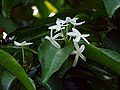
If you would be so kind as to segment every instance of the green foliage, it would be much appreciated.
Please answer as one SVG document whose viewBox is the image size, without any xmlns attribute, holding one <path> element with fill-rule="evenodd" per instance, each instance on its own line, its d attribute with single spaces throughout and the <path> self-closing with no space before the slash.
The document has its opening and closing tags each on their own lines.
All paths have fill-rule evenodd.
<svg viewBox="0 0 120 90">
<path fill-rule="evenodd" d="M 1 0 L 0 3 L 0 64 L 0 90 L 16 90 L 17 87 L 20 90 L 81 90 L 119 90 L 120 88 L 119 81 L 120 83 L 120 38 L 120 24 L 119 26 L 120 20 L 120 8 L 119 10 L 120 4 L 120 0 L 12 0 L 14 1 L 6 0 Z M 27 45 L 15 46 L 14 41 L 17 41 L 20 45 L 22 41 L 27 41 L 23 44 L 29 44 L 29 42 L 34 43 L 28 46 Z M 38 13 L 34 17 L 32 7 L 35 6 L 38 8 Z M 58 27 L 65 29 L 59 30 L 54 29 L 53 31 L 49 29 L 52 26 L 58 24 L 56 29 L 60 29 Z M 75 46 L 75 39 L 79 38 L 78 36 L 82 37 L 79 42 L 76 42 L 79 47 Z M 49 16 L 52 11 L 56 14 L 50 18 Z M 73 37 L 69 35 L 68 36 L 68 32 L 74 32 L 74 33 Z M 7 33 L 7 37 L 3 38 L 3 31 Z M 86 22 L 80 25 L 73 25 L 75 24 L 84 21 Z M 61 48 L 56 47 L 56 41 L 61 47 Z M 84 40 L 89 40 L 90 44 L 85 43 Z M 71 18 L 67 23 L 66 16 Z M 75 32 L 71 29 L 74 28 L 79 30 Z M 65 20 L 59 23 L 58 19 Z M 77 64 L 74 68 L 73 66 L 73 62 Z M 75 22 L 73 18 L 79 18 Z M 82 47 L 78 50 L 76 50 L 76 48 Z M 55 36 L 59 34 L 59 37 Z M 87 37 L 89 33 L 90 37 Z M 76 51 L 73 52 L 74 48 Z M 16 36 L 12 39 L 10 38 Z M 83 48 L 85 44 L 85 49 Z"/>
<path fill-rule="evenodd" d="M 11 55 L 6 52 L 2 50 L 0 50 L 0 64 L 6 68 L 12 73 L 25 85 L 27 89 L 31 90 L 35 90 L 35 89 L 32 82 L 30 81 L 24 70 L 17 62 Z"/>
<path fill-rule="evenodd" d="M 86 48 L 85 53 L 86 57 L 90 58 L 90 59 L 94 60 L 99 63 L 103 65 L 104 66 L 105 66 L 115 72 L 120 75 L 119 67 L 120 69 L 119 65 L 120 67 L 120 54 L 117 53 L 111 50 L 107 49 L 98 48 L 94 46 L 90 45 L 87 45 Z"/>
<path fill-rule="evenodd" d="M 115 11 L 120 7 L 120 1 L 118 0 L 109 0 L 111 1 L 107 0 L 103 0 L 105 5 L 106 10 L 110 18 L 114 15 Z"/>
<path fill-rule="evenodd" d="M 15 76 L 14 76 L 9 72 L 7 70 L 3 69 L 0 74 L 1 81 L 2 83 L 0 87 L 2 87 L 0 89 L 2 90 L 6 90 L 10 89 L 11 84 L 15 78 Z"/>
<path fill-rule="evenodd" d="M 39 50 L 38 55 L 39 59 L 41 63 L 42 68 L 42 72 L 41 79 L 43 83 L 47 82 L 47 81 L 52 74 L 58 70 L 68 57 L 72 51 L 73 49 L 73 45 L 71 41 L 68 45 L 68 46 L 65 47 L 61 49 L 58 49 L 51 44 L 50 42 L 46 41 L 45 43 L 44 41 L 44 45 L 43 43 Z"/>
</svg>

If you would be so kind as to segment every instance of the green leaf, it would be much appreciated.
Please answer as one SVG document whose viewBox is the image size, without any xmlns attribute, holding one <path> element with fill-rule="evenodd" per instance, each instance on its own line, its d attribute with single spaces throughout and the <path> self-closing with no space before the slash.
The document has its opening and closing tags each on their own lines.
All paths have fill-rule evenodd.
<svg viewBox="0 0 120 90">
<path fill-rule="evenodd" d="M 24 70 L 12 56 L 6 52 L 2 50 L 0 50 L 0 64 L 6 68 L 18 78 L 28 90 L 35 90 L 35 88 L 33 84 L 29 78 L 28 77 L 25 71 Z"/>
<path fill-rule="evenodd" d="M 12 21 L 5 18 L 1 15 L 0 16 L 0 27 L 2 27 L 5 31 L 5 32 L 9 33 L 13 31 L 17 28 L 17 25 L 13 22 Z"/>
<path fill-rule="evenodd" d="M 120 54 L 117 53 L 111 50 L 107 49 L 98 48 L 92 45 L 87 45 L 86 43 L 86 49 L 84 53 L 86 57 L 91 59 L 106 67 L 110 69 L 119 75 L 120 75 Z"/>
<path fill-rule="evenodd" d="M 42 17 L 48 17 L 50 12 L 49 11 L 44 2 L 44 0 L 35 0 L 35 4 L 36 4 L 40 13 Z"/>
<path fill-rule="evenodd" d="M 15 76 L 13 76 L 10 72 L 5 69 L 1 69 L 3 70 L 0 72 L 0 81 L 1 79 L 0 89 L 5 90 L 9 90 L 9 89 L 11 85 L 11 84 L 15 78 Z"/>
<path fill-rule="evenodd" d="M 20 31 L 18 35 L 16 35 L 16 39 L 20 41 L 22 41 L 26 40 L 27 41 L 32 40 L 38 38 L 40 38 L 48 34 L 50 30 L 47 29 L 49 28 L 45 26 L 41 26 L 41 27 L 30 28 L 24 29 L 25 28 L 21 29 L 23 28 L 19 29 Z M 15 35 L 14 31 L 13 34 Z M 16 31 L 17 31 L 17 30 L 16 29 Z"/>
<path fill-rule="evenodd" d="M 120 6 L 120 0 L 103 0 L 104 2 L 105 7 L 109 17 L 111 18 L 115 12 Z"/>
<path fill-rule="evenodd" d="M 73 50 L 73 43 L 71 42 L 65 47 L 61 49 L 59 49 L 53 46 L 50 42 L 46 40 L 41 46 L 39 49 L 38 53 L 39 61 L 41 62 L 42 70 L 42 75 L 41 79 L 43 83 L 47 82 L 47 81 L 52 74 L 58 70 L 68 57 L 69 55 Z M 41 58 L 42 56 L 42 60 Z"/>
<path fill-rule="evenodd" d="M 20 3 L 22 1 L 16 0 L 13 1 L 9 0 L 2 0 L 2 13 L 5 18 L 10 19 L 10 16 L 11 10 L 13 6 L 14 5 Z"/>
<path fill-rule="evenodd" d="M 67 90 L 66 86 L 63 81 L 63 80 L 58 77 L 57 76 L 53 74 L 49 79 L 44 85 L 46 86 L 47 90 Z"/>
</svg>

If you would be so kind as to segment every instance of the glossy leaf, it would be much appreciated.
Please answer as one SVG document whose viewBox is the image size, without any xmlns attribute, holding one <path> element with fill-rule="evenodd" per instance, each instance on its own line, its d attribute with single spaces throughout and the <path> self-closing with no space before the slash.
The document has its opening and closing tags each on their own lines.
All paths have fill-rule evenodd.
<svg viewBox="0 0 120 90">
<path fill-rule="evenodd" d="M 63 80 L 62 80 L 58 77 L 56 75 L 52 75 L 46 83 L 44 84 L 48 90 L 67 90 L 66 86 L 63 82 Z"/>
<path fill-rule="evenodd" d="M 18 0 L 10 1 L 12 0 L 2 0 L 2 13 L 5 18 L 10 19 L 10 15 L 12 7 L 16 4 L 20 3 L 20 1 Z"/>
<path fill-rule="evenodd" d="M 10 72 L 5 69 L 2 69 L 2 71 L 0 73 L 1 86 L 0 87 L 1 90 L 9 90 L 11 85 L 11 84 L 15 78 L 15 76 L 13 76 Z"/>
<path fill-rule="evenodd" d="M 35 4 L 36 4 L 40 13 L 42 17 L 48 17 L 49 15 L 49 11 L 44 2 L 44 0 L 35 0 Z"/>
<path fill-rule="evenodd" d="M 48 30 L 48 27 L 44 26 L 40 26 L 42 27 L 30 28 L 26 29 L 22 29 L 19 31 L 23 31 L 17 35 L 16 38 L 18 40 L 24 41 L 24 40 L 28 41 L 33 39 L 40 38 L 48 34 L 50 30 Z"/>
<path fill-rule="evenodd" d="M 16 76 L 23 84 L 28 90 L 35 90 L 35 88 L 32 82 L 28 77 L 25 71 L 24 70 L 12 56 L 6 52 L 2 50 L 0 50 L 0 64 L 3 66 Z"/>
<path fill-rule="evenodd" d="M 114 72 L 116 72 L 119 76 L 120 74 L 120 54 L 117 53 L 111 50 L 107 49 L 98 48 L 92 45 L 86 45 L 86 49 L 84 53 L 85 53 L 86 57 L 91 59 L 99 63 L 100 64 L 101 64 L 106 67 L 110 69 Z"/>
<path fill-rule="evenodd" d="M 39 49 L 38 55 L 40 63 L 41 63 L 42 69 L 42 75 L 41 79 L 43 83 L 47 82 L 47 81 L 52 74 L 58 70 L 68 57 L 69 55 L 73 50 L 73 43 L 71 42 L 65 47 L 61 49 L 59 49 L 53 46 L 50 42 L 46 40 L 41 46 Z"/>
<path fill-rule="evenodd" d="M 104 2 L 105 7 L 109 17 L 111 18 L 115 12 L 120 6 L 120 0 L 103 0 Z"/>
<path fill-rule="evenodd" d="M 5 32 L 9 33 L 13 31 L 17 28 L 17 24 L 16 24 L 10 20 L 5 19 L 1 14 L 0 17 L 0 27 L 2 27 L 3 28 Z"/>
</svg>

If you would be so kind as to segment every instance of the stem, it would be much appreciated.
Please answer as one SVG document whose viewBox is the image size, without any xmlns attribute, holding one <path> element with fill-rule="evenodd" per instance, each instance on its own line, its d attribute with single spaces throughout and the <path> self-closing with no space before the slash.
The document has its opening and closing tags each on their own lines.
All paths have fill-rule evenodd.
<svg viewBox="0 0 120 90">
<path fill-rule="evenodd" d="M 48 90 L 52 90 L 50 86 L 46 83 L 45 82 L 46 86 L 50 89 Z"/>
<path fill-rule="evenodd" d="M 24 52 L 24 47 L 22 45 L 22 53 L 23 59 L 23 63 L 25 63 L 25 59 Z"/>
<path fill-rule="evenodd" d="M 65 44 L 69 43 L 68 42 L 68 35 L 67 34 L 69 30 L 69 25 L 68 25 L 65 30 L 64 32 Z"/>
</svg>

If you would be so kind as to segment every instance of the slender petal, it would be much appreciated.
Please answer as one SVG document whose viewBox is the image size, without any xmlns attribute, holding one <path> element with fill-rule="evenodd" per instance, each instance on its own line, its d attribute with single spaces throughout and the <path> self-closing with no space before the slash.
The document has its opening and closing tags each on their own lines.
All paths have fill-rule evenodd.
<svg viewBox="0 0 120 90">
<path fill-rule="evenodd" d="M 73 28 L 72 27 L 72 31 L 77 34 L 80 35 L 82 34 L 77 30 L 78 29 Z"/>
<path fill-rule="evenodd" d="M 79 57 L 79 56 L 80 55 L 76 54 L 73 64 L 73 66 L 74 68 L 77 64 Z"/>
<path fill-rule="evenodd" d="M 24 41 L 21 43 L 14 41 L 14 44 L 17 46 L 25 46 L 33 44 L 34 43 L 28 43 L 25 41 Z"/>
<path fill-rule="evenodd" d="M 76 37 L 75 40 L 77 42 L 79 42 L 81 38 L 87 43 L 90 44 L 86 38 L 85 37 L 91 36 L 88 34 L 81 34 L 77 29 L 73 28 L 72 27 L 72 32 L 68 32 L 67 35 L 72 37 Z"/>
<path fill-rule="evenodd" d="M 86 59 L 82 54 L 83 50 L 84 52 L 85 46 L 86 45 L 82 45 L 81 44 L 80 49 L 78 44 L 73 38 L 74 45 L 76 50 L 72 50 L 74 51 L 70 54 L 76 54 L 73 64 L 73 67 L 76 66 L 76 65 L 78 61 L 79 57 L 83 59 L 85 62 L 86 60 Z"/>
<path fill-rule="evenodd" d="M 58 18 L 57 17 L 56 23 L 57 25 L 61 25 L 65 24 L 66 21 L 62 20 Z"/>
<path fill-rule="evenodd" d="M 77 54 L 77 51 L 73 50 L 74 51 L 70 54 L 72 55 Z"/>
<path fill-rule="evenodd" d="M 85 23 L 85 21 L 78 23 L 75 22 L 71 24 L 78 26 L 79 25 L 83 25 L 81 24 Z"/>
<path fill-rule="evenodd" d="M 73 32 L 68 32 L 67 35 L 75 37 L 79 35 L 78 34 Z"/>
<path fill-rule="evenodd" d="M 14 36 L 8 38 L 11 40 L 12 40 L 16 37 Z"/>
<path fill-rule="evenodd" d="M 34 43 L 28 43 L 25 41 L 24 40 L 21 44 L 23 45 L 21 46 L 25 46 L 33 44 Z"/>
<path fill-rule="evenodd" d="M 76 50 L 79 50 L 79 46 L 77 42 L 73 39 L 74 45 Z"/>
<path fill-rule="evenodd" d="M 50 40 L 50 37 L 48 36 L 46 36 L 45 39 Z"/>
<path fill-rule="evenodd" d="M 89 34 L 82 34 L 83 37 L 87 37 L 91 35 Z"/>
<path fill-rule="evenodd" d="M 52 44 L 54 46 L 57 48 L 61 48 L 61 46 L 55 41 L 56 39 L 57 38 L 63 34 L 61 33 L 59 33 L 54 36 L 51 34 L 53 34 L 53 30 L 51 30 L 50 35 L 50 37 L 48 36 L 45 37 L 45 39 L 49 40 Z"/>
<path fill-rule="evenodd" d="M 76 42 L 79 42 L 81 38 L 80 36 L 77 36 L 75 39 Z"/>
<path fill-rule="evenodd" d="M 59 37 L 60 36 L 62 36 L 62 33 L 60 33 L 56 34 L 53 38 L 55 39 Z"/>
<path fill-rule="evenodd" d="M 86 61 L 86 58 L 81 54 L 79 54 L 80 57 L 85 61 Z"/>
<path fill-rule="evenodd" d="M 14 44 L 17 46 L 21 46 L 21 43 L 14 41 Z"/>
<path fill-rule="evenodd" d="M 85 45 L 81 45 L 81 48 L 80 46 L 79 50 L 81 54 L 85 49 Z"/>
<path fill-rule="evenodd" d="M 66 17 L 66 23 L 67 23 L 71 22 L 71 18 L 70 17 Z"/>
<path fill-rule="evenodd" d="M 75 18 L 71 19 L 70 17 L 66 17 L 66 21 L 65 19 L 66 23 L 71 23 L 73 25 L 77 25 L 75 26 L 80 25 L 81 25 L 86 22 L 84 21 L 79 23 L 75 22 L 79 19 L 77 18 Z"/>
<path fill-rule="evenodd" d="M 84 37 L 82 37 L 83 39 L 86 43 L 90 44 L 86 38 Z"/>
<path fill-rule="evenodd" d="M 52 44 L 53 45 L 57 48 L 61 48 L 61 47 L 52 37 L 50 41 Z"/>
</svg>

